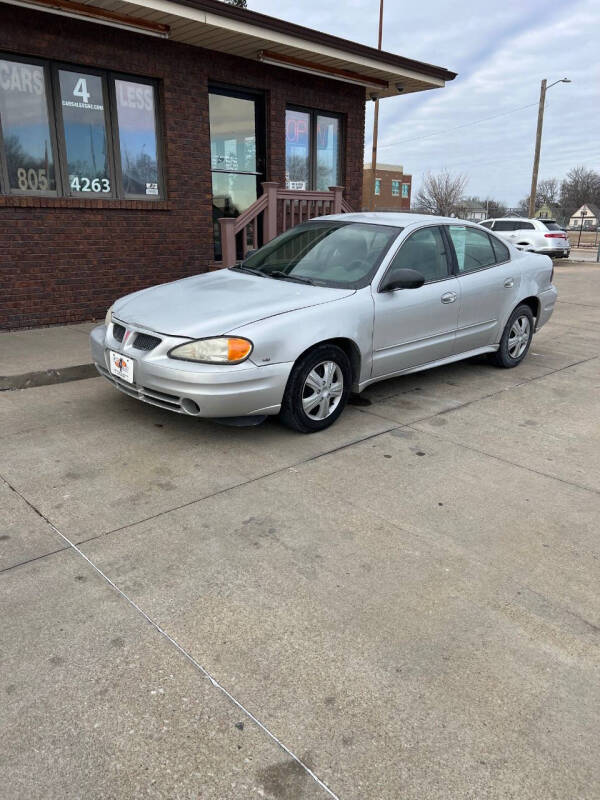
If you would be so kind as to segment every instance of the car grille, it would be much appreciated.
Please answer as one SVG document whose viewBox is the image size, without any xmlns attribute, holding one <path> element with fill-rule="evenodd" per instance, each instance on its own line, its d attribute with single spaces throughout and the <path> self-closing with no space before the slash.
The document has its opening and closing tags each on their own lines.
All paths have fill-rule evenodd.
<svg viewBox="0 0 600 800">
<path fill-rule="evenodd" d="M 160 338 L 144 333 L 137 333 L 133 346 L 134 348 L 142 350 L 150 351 L 156 347 L 161 342 Z"/>
<path fill-rule="evenodd" d="M 118 341 L 122 342 L 126 329 L 125 327 L 117 323 L 113 323 L 113 338 Z"/>
<path fill-rule="evenodd" d="M 118 389 L 129 396 L 142 401 L 162 408 L 168 410 L 184 414 L 185 412 L 181 406 L 181 398 L 177 396 L 161 392 L 144 387 L 137 384 L 129 384 L 118 377 L 113 375 L 103 366 L 96 363 L 95 366 L 99 373 L 113 384 Z"/>
</svg>

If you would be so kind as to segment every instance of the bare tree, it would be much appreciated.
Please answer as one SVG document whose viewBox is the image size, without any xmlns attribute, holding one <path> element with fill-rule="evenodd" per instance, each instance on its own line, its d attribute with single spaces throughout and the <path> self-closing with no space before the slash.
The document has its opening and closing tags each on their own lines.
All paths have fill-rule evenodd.
<svg viewBox="0 0 600 800">
<path fill-rule="evenodd" d="M 496 218 L 505 216 L 507 213 L 508 207 L 502 202 L 489 197 L 481 201 L 482 205 L 486 208 L 486 216 L 490 218 Z"/>
<path fill-rule="evenodd" d="M 551 207 L 557 204 L 559 200 L 559 191 L 560 187 L 558 178 L 550 178 L 538 182 L 536 196 L 536 207 L 539 202 L 539 206 L 546 205 Z"/>
<path fill-rule="evenodd" d="M 566 178 L 562 181 L 560 195 L 560 202 L 564 216 L 568 217 L 582 205 L 586 203 L 600 204 L 600 174 L 593 170 L 583 166 L 579 166 L 572 169 L 567 173 Z"/>
<path fill-rule="evenodd" d="M 445 170 L 437 175 L 426 173 L 423 183 L 416 197 L 416 207 L 426 213 L 448 216 L 454 213 L 463 195 L 468 179 L 465 175 L 459 174 L 455 175 Z"/>
<path fill-rule="evenodd" d="M 225 0 L 226 3 L 240 8 L 247 8 L 247 0 Z"/>
</svg>

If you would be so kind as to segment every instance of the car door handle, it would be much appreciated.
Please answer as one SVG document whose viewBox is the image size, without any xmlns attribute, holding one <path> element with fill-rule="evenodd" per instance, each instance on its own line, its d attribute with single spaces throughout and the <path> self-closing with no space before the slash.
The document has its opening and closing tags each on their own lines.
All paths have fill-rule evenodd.
<svg viewBox="0 0 600 800">
<path fill-rule="evenodd" d="M 445 304 L 454 303 L 458 295 L 454 292 L 447 292 L 441 296 L 441 302 Z"/>
<path fill-rule="evenodd" d="M 504 281 L 504 287 L 507 288 L 512 288 L 514 285 L 514 280 L 513 278 L 509 278 Z"/>
</svg>

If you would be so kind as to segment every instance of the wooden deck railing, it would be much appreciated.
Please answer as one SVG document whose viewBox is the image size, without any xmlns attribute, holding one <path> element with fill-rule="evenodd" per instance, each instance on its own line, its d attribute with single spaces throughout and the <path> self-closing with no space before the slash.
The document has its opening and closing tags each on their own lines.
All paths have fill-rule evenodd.
<svg viewBox="0 0 600 800">
<path fill-rule="evenodd" d="M 236 218 L 219 218 L 221 237 L 222 261 L 215 264 L 215 268 L 232 266 L 237 260 L 238 251 L 244 259 L 249 249 L 257 249 L 259 241 L 259 226 L 262 226 L 262 244 L 267 243 L 281 233 L 305 220 L 329 214 L 348 213 L 353 210 L 343 198 L 344 187 L 330 187 L 329 191 L 300 191 L 283 189 L 275 182 L 262 182 L 263 194 L 245 211 Z"/>
</svg>

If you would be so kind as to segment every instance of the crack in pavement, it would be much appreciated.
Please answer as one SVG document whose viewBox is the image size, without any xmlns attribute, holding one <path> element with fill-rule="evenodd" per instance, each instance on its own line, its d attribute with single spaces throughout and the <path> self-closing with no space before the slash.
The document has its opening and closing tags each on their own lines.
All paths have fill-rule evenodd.
<svg viewBox="0 0 600 800">
<path fill-rule="evenodd" d="M 306 764 L 272 732 L 248 709 L 239 701 L 204 667 L 181 645 L 171 636 L 131 598 L 74 543 L 65 535 L 38 509 L 7 481 L 3 478 L 8 487 L 19 497 L 58 535 L 64 540 L 67 546 L 63 550 L 71 550 L 84 559 L 91 568 L 154 629 L 165 639 L 199 672 L 234 705 L 266 734 L 270 739 L 292 759 L 334 800 L 339 800 L 338 796 L 322 781 L 310 767 Z"/>
</svg>

